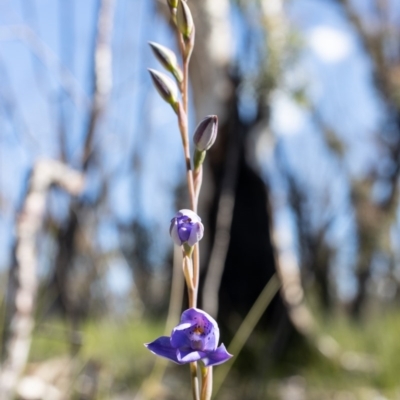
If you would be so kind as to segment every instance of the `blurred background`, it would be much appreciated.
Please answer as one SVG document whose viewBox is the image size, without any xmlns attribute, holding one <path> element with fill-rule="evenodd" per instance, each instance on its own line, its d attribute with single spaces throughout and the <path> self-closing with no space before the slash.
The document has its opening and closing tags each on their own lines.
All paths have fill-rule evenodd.
<svg viewBox="0 0 400 400">
<path fill-rule="evenodd" d="M 236 357 L 215 369 L 215 399 L 326 400 L 400 400 L 400 266 L 399 185 L 400 163 L 400 2 L 395 0 L 187 0 L 196 25 L 196 42 L 191 64 L 190 132 L 204 115 L 218 114 L 220 127 L 217 142 L 207 156 L 199 212 L 206 229 L 201 245 L 201 307 L 219 319 L 222 340 Z M 189 369 L 160 361 L 142 345 L 171 330 L 187 305 L 177 252 L 168 234 L 170 220 L 179 208 L 188 208 L 184 160 L 175 114 L 156 94 L 146 68 L 159 68 L 147 43 L 151 40 L 178 51 L 165 0 L 0 0 L 0 184 L 1 398 L 30 400 L 93 399 L 189 399 Z"/>
</svg>

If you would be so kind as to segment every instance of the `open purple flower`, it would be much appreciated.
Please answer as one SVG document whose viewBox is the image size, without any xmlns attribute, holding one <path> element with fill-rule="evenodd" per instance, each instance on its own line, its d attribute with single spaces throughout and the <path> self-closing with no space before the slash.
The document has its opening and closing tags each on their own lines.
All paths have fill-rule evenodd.
<svg viewBox="0 0 400 400">
<path fill-rule="evenodd" d="M 170 230 L 170 234 L 175 243 L 180 246 L 186 242 L 189 246 L 192 246 L 198 242 L 203 237 L 204 229 L 201 219 L 196 213 L 190 210 L 186 209 L 181 209 L 175 216 L 171 221 Z"/>
<path fill-rule="evenodd" d="M 171 337 L 163 336 L 150 343 L 144 345 L 155 354 L 168 359 L 179 364 L 184 364 L 201 360 L 206 367 L 223 363 L 232 357 L 227 351 L 223 343 L 217 348 L 220 334 L 218 326 L 215 320 L 205 312 L 196 308 L 192 308 L 183 312 L 180 323 L 171 333 Z"/>
</svg>

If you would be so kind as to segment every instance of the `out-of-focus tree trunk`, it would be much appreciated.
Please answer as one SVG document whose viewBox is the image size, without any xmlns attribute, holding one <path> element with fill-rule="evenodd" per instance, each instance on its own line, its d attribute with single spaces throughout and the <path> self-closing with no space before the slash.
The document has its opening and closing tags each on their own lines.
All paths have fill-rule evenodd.
<svg viewBox="0 0 400 400">
<path fill-rule="evenodd" d="M 281 168 L 286 176 L 286 180 L 288 184 L 289 199 L 291 207 L 296 215 L 296 220 L 299 244 L 299 254 L 301 266 L 301 274 L 304 281 L 314 281 L 320 303 L 325 312 L 329 312 L 333 304 L 331 294 L 330 263 L 333 251 L 326 242 L 326 233 L 330 225 L 331 219 L 320 225 L 319 229 L 314 230 L 310 228 L 310 224 L 307 218 L 306 203 L 306 197 L 289 171 L 286 171 L 284 165 Z"/>
<path fill-rule="evenodd" d="M 60 162 L 51 160 L 44 160 L 37 163 L 33 168 L 26 197 L 18 220 L 16 232 L 15 259 L 16 264 L 12 269 L 10 279 L 10 286 L 14 283 L 15 287 L 10 287 L 12 296 L 8 296 L 8 301 L 13 302 L 7 306 L 12 308 L 10 319 L 7 323 L 9 329 L 5 342 L 5 359 L 1 367 L 0 376 L 0 399 L 5 400 L 12 399 L 19 379 L 27 362 L 30 347 L 32 331 L 34 326 L 34 315 L 38 285 L 38 266 L 37 243 L 45 212 L 47 194 L 51 185 L 55 184 L 59 185 L 72 194 L 79 194 L 83 186 L 83 177 L 78 173 Z"/>
<path fill-rule="evenodd" d="M 82 152 L 82 168 L 85 173 L 88 169 L 89 164 L 94 158 L 93 142 L 95 134 L 106 111 L 112 83 L 112 54 L 111 49 L 112 29 L 114 17 L 115 0 L 101 0 L 98 14 L 96 40 L 93 53 L 94 65 L 93 77 L 94 86 L 91 111 L 88 117 L 88 126 Z M 79 305 L 71 302 L 68 287 L 68 276 L 77 252 L 77 245 L 79 241 L 79 229 L 84 229 L 79 216 L 84 215 L 85 206 L 80 199 L 71 203 L 68 217 L 59 228 L 57 239 L 58 245 L 58 253 L 56 258 L 55 269 L 51 285 L 55 288 L 57 294 L 56 305 L 70 317 L 75 327 L 76 319 L 79 313 Z"/>
<path fill-rule="evenodd" d="M 238 115 L 237 79 L 229 75 L 228 68 L 232 60 L 232 46 L 229 22 L 229 2 L 208 0 L 200 3 L 194 1 L 189 4 L 193 12 L 196 28 L 196 43 L 191 65 L 191 77 L 197 120 L 208 114 L 217 114 L 220 118 L 219 136 L 207 159 L 209 168 L 205 171 L 203 195 L 200 211 L 203 216 L 208 215 L 208 239 L 211 243 L 211 252 L 202 251 L 203 263 L 208 260 L 208 269 L 204 272 L 202 306 L 213 315 L 218 314 L 219 321 L 228 325 L 235 314 L 246 315 L 265 285 L 276 270 L 270 230 L 270 216 L 268 210 L 268 201 L 266 187 L 262 179 L 249 163 L 245 156 L 247 150 L 245 139 L 252 127 L 243 123 Z M 281 302 L 281 312 L 285 313 Z"/>
</svg>

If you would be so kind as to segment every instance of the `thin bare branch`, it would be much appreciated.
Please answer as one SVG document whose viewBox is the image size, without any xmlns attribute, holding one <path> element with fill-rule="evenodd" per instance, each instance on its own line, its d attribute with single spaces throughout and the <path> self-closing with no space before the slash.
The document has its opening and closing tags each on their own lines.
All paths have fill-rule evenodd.
<svg viewBox="0 0 400 400">
<path fill-rule="evenodd" d="M 349 0 L 337 0 L 342 6 L 351 22 L 352 22 L 358 33 L 360 38 L 374 65 L 377 84 L 387 98 L 390 98 L 390 89 L 388 85 L 387 74 L 387 64 L 383 53 L 384 47 L 383 43 L 385 37 L 381 34 L 374 35 L 370 34 L 363 23 L 360 15 L 355 12 Z"/>
<path fill-rule="evenodd" d="M 97 31 L 97 36 L 94 55 L 95 59 L 95 69 L 94 74 L 95 84 L 92 107 L 88 129 L 85 141 L 82 163 L 84 169 L 86 169 L 93 150 L 93 138 L 99 121 L 104 113 L 112 86 L 112 51 L 111 47 L 113 20 L 114 20 L 115 0 L 102 0 L 98 16 Z"/>
<path fill-rule="evenodd" d="M 34 31 L 26 25 L 20 24 L 22 25 L 9 25 L 0 27 L 0 41 L 6 41 L 19 40 L 27 46 L 38 58 L 59 80 L 60 84 L 78 108 L 88 109 L 90 102 L 86 94 L 78 81 L 73 75 L 70 70 L 65 67 L 54 52 L 41 39 Z"/>
</svg>

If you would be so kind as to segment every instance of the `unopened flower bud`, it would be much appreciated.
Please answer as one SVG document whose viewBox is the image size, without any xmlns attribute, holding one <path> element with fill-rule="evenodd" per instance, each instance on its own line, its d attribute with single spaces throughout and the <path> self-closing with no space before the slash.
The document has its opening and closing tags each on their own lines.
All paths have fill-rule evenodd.
<svg viewBox="0 0 400 400">
<path fill-rule="evenodd" d="M 174 242 L 179 246 L 187 244 L 192 247 L 199 241 L 203 238 L 204 228 L 201 222 L 201 218 L 194 212 L 190 210 L 186 209 L 181 209 L 175 216 L 171 221 L 170 230 L 170 234 Z"/>
<path fill-rule="evenodd" d="M 173 8 L 177 8 L 179 0 L 167 0 L 167 2 L 169 6 L 169 7 Z"/>
<path fill-rule="evenodd" d="M 148 69 L 152 79 L 155 87 L 162 98 L 167 102 L 176 110 L 178 102 L 177 100 L 178 94 L 177 88 L 173 80 L 166 75 L 162 73 L 152 69 Z"/>
<path fill-rule="evenodd" d="M 183 79 L 183 75 L 181 70 L 178 64 L 177 59 L 175 53 L 166 47 L 159 44 L 153 42 L 149 42 L 150 47 L 158 60 L 166 70 L 172 73 L 177 81 L 181 83 Z"/>
<path fill-rule="evenodd" d="M 178 4 L 177 9 L 177 25 L 179 30 L 184 37 L 185 39 L 189 39 L 194 28 L 194 24 L 191 12 L 189 8 L 189 7 L 185 1 L 181 0 Z"/>
<path fill-rule="evenodd" d="M 215 115 L 209 115 L 202 120 L 198 125 L 195 131 L 193 138 L 194 143 L 198 151 L 205 151 L 209 150 L 216 140 L 218 128 L 218 117 Z"/>
</svg>

